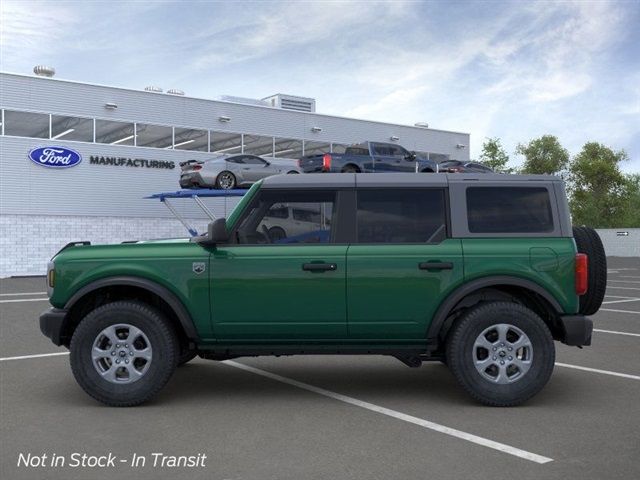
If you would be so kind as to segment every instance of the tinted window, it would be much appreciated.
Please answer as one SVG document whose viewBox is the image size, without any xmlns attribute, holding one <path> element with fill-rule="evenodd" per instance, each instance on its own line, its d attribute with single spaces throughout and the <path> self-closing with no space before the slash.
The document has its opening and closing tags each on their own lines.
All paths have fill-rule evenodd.
<svg viewBox="0 0 640 480">
<path fill-rule="evenodd" d="M 244 160 L 245 157 L 241 156 L 238 156 L 234 157 L 230 157 L 226 159 L 226 162 L 239 164 L 243 164 L 245 163 Z"/>
<path fill-rule="evenodd" d="M 444 189 L 434 189 L 395 190 L 360 190 L 357 195 L 357 230 L 359 243 L 430 243 L 442 241 L 446 235 L 446 217 L 445 212 Z"/>
<path fill-rule="evenodd" d="M 171 148 L 173 144 L 173 131 L 172 127 L 148 124 L 137 123 L 136 126 L 136 145 L 139 146 L 161 148 Z"/>
<path fill-rule="evenodd" d="M 252 156 L 246 156 L 244 157 L 243 158 L 243 163 L 247 164 L 264 166 L 266 162 L 262 159 L 258 157 Z"/>
<path fill-rule="evenodd" d="M 553 220 L 549 195 L 546 188 L 538 187 L 472 187 L 467 189 L 467 203 L 469 231 L 473 233 L 540 233 L 553 231 Z"/>
<path fill-rule="evenodd" d="M 5 135 L 21 136 L 39 138 L 49 138 L 49 115 L 36 113 L 11 111 L 5 109 L 4 116 L 5 125 L 4 130 Z"/>
<path fill-rule="evenodd" d="M 56 115 L 52 115 L 51 126 L 51 138 L 54 139 L 89 142 L 93 142 L 93 120 L 89 118 L 82 118 Z"/>
<path fill-rule="evenodd" d="M 331 238 L 331 227 L 335 201 L 335 192 L 302 192 L 290 191 L 272 192 L 264 191 L 250 209 L 248 214 L 241 223 L 237 233 L 237 239 L 239 244 L 294 244 L 329 243 Z M 287 215 L 290 208 L 292 212 L 292 216 Z"/>
<path fill-rule="evenodd" d="M 134 125 L 133 123 L 105 120 L 96 120 L 96 142 L 99 143 L 125 145 L 133 145 L 135 136 Z"/>
</svg>

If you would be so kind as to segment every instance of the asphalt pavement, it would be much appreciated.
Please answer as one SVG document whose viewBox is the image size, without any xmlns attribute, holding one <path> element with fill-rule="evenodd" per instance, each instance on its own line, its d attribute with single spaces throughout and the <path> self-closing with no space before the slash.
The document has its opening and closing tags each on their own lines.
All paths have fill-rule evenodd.
<svg viewBox="0 0 640 480">
<path fill-rule="evenodd" d="M 151 479 L 172 478 L 260 480 L 271 479 L 477 479 L 640 479 L 640 258 L 611 258 L 606 302 L 594 319 L 593 345 L 582 349 L 557 344 L 557 366 L 546 388 L 523 406 L 505 409 L 480 406 L 462 391 L 444 365 L 432 362 L 412 370 L 393 358 L 373 356 L 315 356 L 247 358 L 224 363 L 197 359 L 178 369 L 169 383 L 153 401 L 137 408 L 119 409 L 102 406 L 80 390 L 71 373 L 66 349 L 56 347 L 38 331 L 38 314 L 48 307 L 43 278 L 0 279 L 0 479 L 107 479 L 118 478 Z M 87 466 L 95 460 L 105 466 Z"/>
</svg>

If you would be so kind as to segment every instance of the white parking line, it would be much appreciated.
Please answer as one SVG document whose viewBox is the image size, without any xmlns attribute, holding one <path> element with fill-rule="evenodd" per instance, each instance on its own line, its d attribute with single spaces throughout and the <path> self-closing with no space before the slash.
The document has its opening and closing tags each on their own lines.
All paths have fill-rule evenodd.
<svg viewBox="0 0 640 480">
<path fill-rule="evenodd" d="M 0 296 L 19 296 L 38 295 L 42 295 L 47 293 L 45 292 L 22 292 L 20 293 L 4 293 L 0 294 Z"/>
<path fill-rule="evenodd" d="M 630 290 L 640 290 L 640 288 L 638 287 L 623 287 L 611 285 L 607 285 L 607 290 L 611 289 Z"/>
<path fill-rule="evenodd" d="M 640 284 L 640 281 L 624 280 L 608 280 L 608 282 L 625 283 Z"/>
<path fill-rule="evenodd" d="M 36 358 L 49 357 L 56 356 L 69 355 L 69 354 L 68 350 L 67 352 L 57 352 L 53 353 L 41 354 L 30 355 L 20 356 L 8 357 L 0 358 L 0 361 L 4 361 L 19 360 Z"/>
<path fill-rule="evenodd" d="M 621 313 L 640 314 L 640 311 L 619 310 L 615 309 L 601 308 L 599 311 L 603 311 Z"/>
<path fill-rule="evenodd" d="M 616 300 L 606 301 L 602 302 L 602 304 L 607 304 L 622 303 L 639 301 L 640 299 L 640 298 L 627 298 L 625 299 L 620 300 Z"/>
<path fill-rule="evenodd" d="M 629 278 L 640 279 L 640 276 L 626 275 L 621 275 L 617 278 Z"/>
<path fill-rule="evenodd" d="M 0 300 L 0 303 L 15 303 L 26 302 L 43 301 L 47 301 L 50 299 L 48 298 L 36 298 L 34 299 L 18 299 L 4 300 Z"/>
<path fill-rule="evenodd" d="M 599 373 L 614 376 L 635 380 L 640 380 L 640 376 L 622 373 L 610 371 L 591 368 L 568 364 L 560 363 L 556 362 L 555 365 L 558 366 L 573 369 L 596 373 Z"/>
<path fill-rule="evenodd" d="M 593 329 L 594 332 L 596 332 L 614 334 L 629 336 L 633 336 L 640 337 L 640 334 L 636 333 L 624 332 L 607 330 L 597 329 Z"/>
<path fill-rule="evenodd" d="M 222 363 L 243 370 L 280 382 L 352 405 L 359 407 L 413 424 L 467 441 L 540 464 L 544 464 L 554 460 L 546 457 L 478 436 L 442 425 L 367 402 L 285 377 L 263 370 L 232 361 L 227 360 Z"/>
</svg>

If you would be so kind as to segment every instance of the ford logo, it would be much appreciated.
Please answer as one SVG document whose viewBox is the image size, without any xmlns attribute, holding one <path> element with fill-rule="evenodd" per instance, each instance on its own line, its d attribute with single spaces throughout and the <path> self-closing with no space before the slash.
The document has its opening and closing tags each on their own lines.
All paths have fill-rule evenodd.
<svg viewBox="0 0 640 480">
<path fill-rule="evenodd" d="M 78 164 L 82 161 L 82 156 L 77 152 L 67 148 L 50 146 L 52 147 L 41 147 L 33 149 L 29 152 L 28 156 L 31 161 L 41 166 L 53 168 L 67 168 L 72 167 Z"/>
</svg>

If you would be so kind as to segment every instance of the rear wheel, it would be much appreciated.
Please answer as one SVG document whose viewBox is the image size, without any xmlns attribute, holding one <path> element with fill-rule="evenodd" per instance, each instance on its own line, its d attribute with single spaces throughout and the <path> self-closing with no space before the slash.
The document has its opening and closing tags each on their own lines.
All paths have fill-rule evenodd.
<svg viewBox="0 0 640 480">
<path fill-rule="evenodd" d="M 286 173 L 288 174 L 299 174 L 300 172 L 293 170 L 288 172 Z"/>
<path fill-rule="evenodd" d="M 360 172 L 359 168 L 353 165 L 346 165 L 346 166 L 342 168 L 341 172 L 344 173 L 358 173 Z"/>
<path fill-rule="evenodd" d="M 228 171 L 224 171 L 217 175 L 215 185 L 216 183 L 216 188 L 221 189 L 233 189 L 236 185 L 236 179 L 233 173 Z"/>
<path fill-rule="evenodd" d="M 484 404 L 491 406 L 513 406 L 523 403 L 540 391 L 547 382 L 554 368 L 555 350 L 552 336 L 548 328 L 539 316 L 524 306 L 510 302 L 491 302 L 474 307 L 465 313 L 454 325 L 448 337 L 446 349 L 446 363 L 457 380 L 472 397 Z"/>
<path fill-rule="evenodd" d="M 272 243 L 276 243 L 277 241 L 285 239 L 287 236 L 285 230 L 280 227 L 276 226 L 268 229 L 268 235 Z"/>
<path fill-rule="evenodd" d="M 97 400 L 111 406 L 133 406 L 143 403 L 155 395 L 168 381 L 176 367 L 179 345 L 171 325 L 159 311 L 143 303 L 132 301 L 119 301 L 99 307 L 88 314 L 79 324 L 72 337 L 70 361 L 73 374 L 84 391 Z"/>
</svg>

